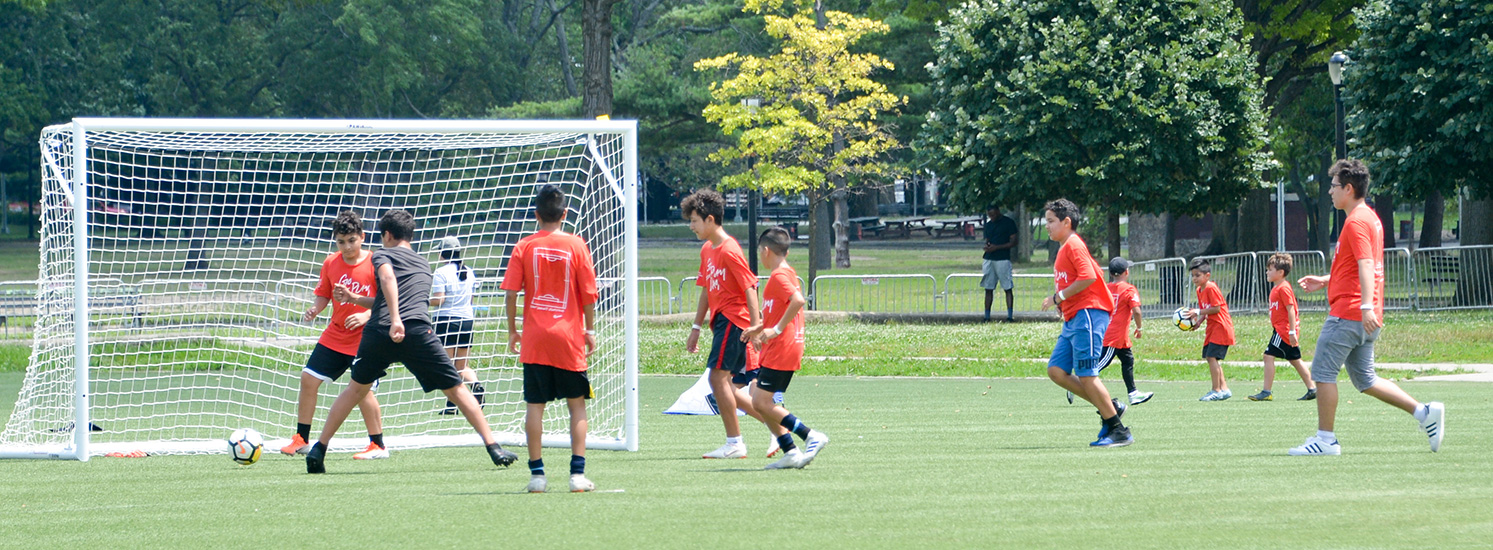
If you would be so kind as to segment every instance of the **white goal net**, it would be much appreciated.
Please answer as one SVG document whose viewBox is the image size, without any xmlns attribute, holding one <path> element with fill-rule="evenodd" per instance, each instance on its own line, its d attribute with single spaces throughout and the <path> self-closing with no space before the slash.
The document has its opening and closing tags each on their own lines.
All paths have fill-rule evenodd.
<svg viewBox="0 0 1493 550">
<path fill-rule="evenodd" d="M 365 221 L 367 250 L 378 249 L 377 221 L 388 209 L 408 209 L 418 224 L 413 247 L 440 267 L 432 246 L 450 235 L 461 239 L 464 264 L 478 277 L 470 364 L 486 388 L 485 414 L 501 444 L 523 443 L 522 371 L 517 356 L 508 353 L 501 281 L 510 251 L 520 238 L 536 230 L 531 199 L 541 184 L 558 184 L 570 197 L 566 228 L 589 242 L 599 280 L 596 329 L 599 348 L 590 360 L 589 447 L 636 450 L 636 125 L 620 121 L 377 121 L 80 119 L 43 130 L 40 141 L 43 177 L 40 259 L 32 353 L 19 398 L 0 440 L 0 457 L 52 457 L 81 459 L 112 452 L 191 453 L 226 452 L 225 437 L 236 428 L 253 428 L 267 435 L 269 452 L 294 433 L 299 376 L 332 308 L 308 324 L 300 316 L 311 304 L 322 260 L 336 250 L 328 223 L 342 210 L 356 210 Z M 423 393 L 407 370 L 395 367 L 375 392 L 382 406 L 385 440 L 391 449 L 481 444 L 462 415 L 441 415 L 446 400 L 440 392 Z M 545 414 L 545 445 L 568 445 L 568 414 L 560 404 Z M 355 411 L 334 441 L 333 451 L 365 447 L 362 419 Z M 348 379 L 322 385 L 313 431 L 320 431 L 328 407 Z"/>
</svg>

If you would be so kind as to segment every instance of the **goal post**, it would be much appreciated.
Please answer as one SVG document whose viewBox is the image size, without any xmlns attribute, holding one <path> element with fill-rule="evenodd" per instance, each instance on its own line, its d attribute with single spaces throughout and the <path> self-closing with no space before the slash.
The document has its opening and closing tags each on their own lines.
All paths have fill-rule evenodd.
<svg viewBox="0 0 1493 550">
<path fill-rule="evenodd" d="M 637 127 L 634 121 L 484 121 L 80 118 L 42 131 L 41 243 L 32 352 L 15 408 L 0 435 L 0 458 L 63 458 L 81 460 L 111 452 L 223 453 L 226 434 L 239 427 L 265 432 L 271 451 L 294 433 L 299 375 L 332 309 L 307 324 L 300 316 L 311 304 L 322 260 L 336 251 L 328 222 L 342 210 L 357 211 L 365 221 L 365 249 L 377 250 L 376 220 L 390 209 L 408 209 L 418 222 L 413 247 L 439 268 L 440 257 L 428 251 L 446 236 L 462 241 L 461 259 L 478 279 L 470 366 L 486 388 L 484 414 L 501 444 L 523 444 L 522 367 L 508 350 L 503 291 L 498 288 L 514 244 L 537 228 L 530 203 L 539 185 L 558 184 L 570 199 L 565 228 L 588 241 L 598 276 L 597 350 L 588 363 L 595 397 L 589 404 L 588 448 L 638 450 L 637 339 Z M 395 367 L 378 386 L 386 444 L 392 449 L 481 444 L 461 415 L 442 415 L 446 400 L 440 392 L 423 393 L 407 370 Z M 568 419 L 563 403 L 551 407 L 545 417 L 545 446 L 569 446 Z M 332 443 L 333 452 L 366 446 L 361 415 L 354 413 Z M 321 385 L 313 430 L 319 430 L 332 400 L 348 378 Z"/>
</svg>

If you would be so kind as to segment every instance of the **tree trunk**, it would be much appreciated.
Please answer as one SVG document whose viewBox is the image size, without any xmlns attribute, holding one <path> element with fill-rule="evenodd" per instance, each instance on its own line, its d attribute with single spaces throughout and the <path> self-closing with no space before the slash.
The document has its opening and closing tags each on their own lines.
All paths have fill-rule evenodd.
<svg viewBox="0 0 1493 550">
<path fill-rule="evenodd" d="M 1329 193 L 1330 187 L 1330 179 L 1327 175 L 1325 165 L 1324 170 L 1315 175 L 1318 186 L 1317 214 L 1318 218 L 1317 247 L 1328 258 L 1332 258 L 1332 251 L 1331 244 L 1336 232 L 1335 228 L 1334 210 Z"/>
<path fill-rule="evenodd" d="M 1471 306 L 1485 306 L 1493 302 L 1493 297 L 1490 293 L 1489 273 L 1493 273 L 1493 257 L 1485 248 L 1465 252 L 1459 256 L 1458 267 L 1458 284 L 1454 303 L 1458 305 Z M 1464 246 L 1493 244 L 1493 198 L 1483 200 L 1464 200 L 1460 214 L 1462 222 L 1459 234 L 1460 244 Z"/>
<path fill-rule="evenodd" d="M 1164 240 L 1165 244 L 1164 257 L 1169 258 L 1175 258 L 1177 254 L 1176 249 L 1176 216 L 1169 212 L 1164 214 L 1165 235 Z"/>
<path fill-rule="evenodd" d="M 1276 246 L 1276 227 L 1272 222 L 1275 204 L 1271 197 L 1274 189 L 1258 189 L 1250 192 L 1240 207 L 1236 225 L 1238 238 L 1235 251 L 1251 251 L 1274 250 Z"/>
<path fill-rule="evenodd" d="M 611 48 L 612 36 L 611 15 L 613 0 L 583 0 L 583 80 L 584 84 L 583 97 L 583 112 L 588 119 L 604 115 L 611 115 L 613 108 L 613 96 L 611 74 Z"/>
<path fill-rule="evenodd" d="M 822 190 L 811 193 L 811 246 L 813 250 L 812 263 L 811 277 L 817 276 L 812 273 L 818 270 L 831 268 L 831 257 L 833 247 L 832 230 L 833 218 L 828 198 Z"/>
<path fill-rule="evenodd" d="M 568 37 L 563 16 L 563 10 L 556 10 L 553 0 L 546 0 L 546 4 L 551 12 L 555 14 L 556 19 L 554 25 L 562 73 L 567 92 L 570 97 L 578 95 L 577 85 L 573 73 L 573 62 L 568 46 Z"/>
<path fill-rule="evenodd" d="M 1442 233 L 1444 224 L 1445 202 L 1444 196 L 1438 190 L 1427 195 L 1424 207 L 1423 223 L 1420 237 L 1418 243 L 1418 248 L 1437 247 L 1442 246 Z M 1468 219 L 1464 213 L 1462 219 Z"/>
<path fill-rule="evenodd" d="M 840 268 L 847 268 L 851 267 L 849 252 L 849 233 L 852 229 L 849 222 L 848 192 L 842 187 L 836 190 L 831 194 L 835 216 L 834 231 L 835 267 Z"/>
<path fill-rule="evenodd" d="M 1018 206 L 1015 211 L 1018 235 L 1018 243 L 1012 257 L 1013 263 L 1030 263 L 1033 252 L 1034 229 L 1030 222 L 1032 217 L 1026 206 L 1023 204 Z"/>
<path fill-rule="evenodd" d="M 1493 244 L 1493 199 L 1473 200 L 1469 199 L 1463 201 L 1460 216 L 1462 221 L 1459 233 L 1459 241 L 1462 246 L 1485 245 Z"/>
<path fill-rule="evenodd" d="M 1395 201 L 1393 195 L 1385 193 L 1374 196 L 1374 208 L 1380 220 L 1383 231 L 1383 246 L 1386 249 L 1397 247 L 1395 221 Z"/>
<path fill-rule="evenodd" d="M 1109 258 L 1113 258 L 1122 256 L 1121 249 L 1120 222 L 1120 213 L 1117 211 L 1111 211 L 1106 213 L 1106 233 L 1109 256 Z"/>
</svg>

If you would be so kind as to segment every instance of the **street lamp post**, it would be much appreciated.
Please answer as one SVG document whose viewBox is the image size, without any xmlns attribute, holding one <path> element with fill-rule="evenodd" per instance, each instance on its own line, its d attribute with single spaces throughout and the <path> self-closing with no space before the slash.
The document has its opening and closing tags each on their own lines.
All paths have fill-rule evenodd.
<svg viewBox="0 0 1493 550">
<path fill-rule="evenodd" d="M 758 272 L 758 256 L 757 205 L 760 192 L 755 188 L 749 190 L 748 205 L 748 213 L 749 249 L 748 256 L 749 266 L 755 276 Z M 751 114 L 755 115 L 762 101 L 758 98 L 747 98 L 740 102 Z M 757 161 L 754 155 L 751 161 L 751 167 L 754 172 Z"/>
<path fill-rule="evenodd" d="M 1341 51 L 1337 51 L 1330 57 L 1328 65 L 1328 73 L 1334 89 L 1336 123 L 1335 160 L 1347 159 L 1346 142 L 1345 110 L 1341 95 L 1343 76 L 1343 68 L 1351 59 Z M 1342 211 L 1334 211 L 1334 222 L 1332 230 L 1332 238 L 1335 242 L 1344 222 Z"/>
</svg>

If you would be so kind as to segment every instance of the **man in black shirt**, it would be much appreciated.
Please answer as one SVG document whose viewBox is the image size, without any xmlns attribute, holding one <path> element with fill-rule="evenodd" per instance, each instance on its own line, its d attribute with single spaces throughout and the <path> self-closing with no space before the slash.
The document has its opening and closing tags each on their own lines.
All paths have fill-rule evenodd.
<svg viewBox="0 0 1493 550">
<path fill-rule="evenodd" d="M 1010 218 L 1003 215 L 998 207 L 992 206 L 987 212 L 987 221 L 984 225 L 984 250 L 981 286 L 985 289 L 984 318 L 987 322 L 991 320 L 991 310 L 997 283 L 1005 292 L 1008 322 L 1014 320 L 1014 285 L 1012 265 L 1010 259 L 1010 250 L 1017 245 L 1018 233 L 1016 222 Z"/>
</svg>

